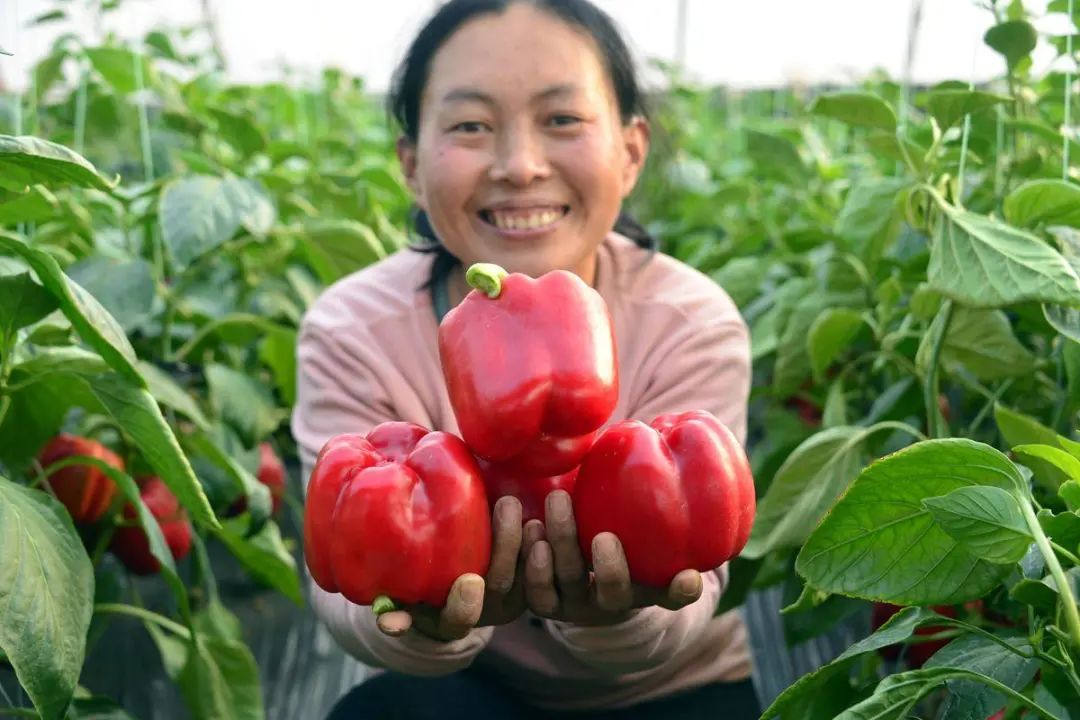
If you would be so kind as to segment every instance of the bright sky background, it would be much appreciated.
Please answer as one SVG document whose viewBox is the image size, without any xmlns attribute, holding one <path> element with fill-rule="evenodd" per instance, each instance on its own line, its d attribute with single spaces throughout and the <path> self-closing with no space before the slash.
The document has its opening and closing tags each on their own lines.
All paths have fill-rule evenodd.
<svg viewBox="0 0 1080 720">
<path fill-rule="evenodd" d="M 689 0 L 685 59 L 692 76 L 706 82 L 742 87 L 798 82 L 845 81 L 880 67 L 899 79 L 908 38 L 912 0 Z M 332 64 L 364 77 L 369 87 L 381 91 L 415 30 L 435 5 L 437 0 L 306 0 L 299 2 L 264 0 L 209 0 L 218 21 L 231 76 L 240 82 L 273 79 L 282 60 L 297 68 L 314 69 Z M 1002 60 L 980 42 L 992 18 L 972 0 L 926 0 L 913 74 L 916 81 L 935 81 L 948 78 L 988 77 L 1000 73 Z M 25 22 L 56 5 L 46 0 L 0 0 L 0 47 L 19 53 L 15 58 L 0 56 L 0 75 L 10 87 L 24 84 L 27 66 L 41 56 L 59 33 L 73 30 L 92 39 L 97 29 L 83 19 L 28 29 Z M 676 56 L 677 0 L 596 0 L 620 24 L 639 56 L 672 59 Z M 112 15 L 105 26 L 123 37 L 136 38 L 150 27 L 192 23 L 200 17 L 200 0 L 125 0 L 124 9 Z M 1030 10 L 1044 10 L 1047 0 L 1027 0 Z M 1045 68 L 1050 57 L 1037 57 L 1037 68 Z M 63 4 L 76 10 L 86 4 L 83 0 Z"/>
</svg>

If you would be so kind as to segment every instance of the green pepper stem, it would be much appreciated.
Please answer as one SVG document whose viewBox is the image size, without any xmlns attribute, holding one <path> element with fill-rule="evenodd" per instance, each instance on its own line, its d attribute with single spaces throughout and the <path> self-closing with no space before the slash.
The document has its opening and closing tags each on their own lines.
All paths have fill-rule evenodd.
<svg viewBox="0 0 1080 720">
<path fill-rule="evenodd" d="M 372 605 L 373 612 L 376 616 L 381 615 L 396 609 L 395 605 L 391 598 L 385 595 L 381 595 L 376 597 Z"/>
<path fill-rule="evenodd" d="M 507 271 L 498 265 L 490 263 L 477 263 L 470 266 L 466 272 L 466 281 L 471 287 L 481 291 L 491 298 L 497 298 L 501 292 L 503 279 L 508 275 Z"/>
</svg>

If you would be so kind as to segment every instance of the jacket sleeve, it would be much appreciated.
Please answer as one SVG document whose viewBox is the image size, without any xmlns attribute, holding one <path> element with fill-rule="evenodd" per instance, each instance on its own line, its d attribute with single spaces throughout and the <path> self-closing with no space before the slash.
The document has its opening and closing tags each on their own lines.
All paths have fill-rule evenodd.
<svg viewBox="0 0 1080 720">
<path fill-rule="evenodd" d="M 392 359 L 379 354 L 375 343 L 369 341 L 350 326 L 349 333 L 331 332 L 305 322 L 298 339 L 297 356 L 297 400 L 291 423 L 299 448 L 305 490 L 318 451 L 331 436 L 346 432 L 365 432 L 382 422 L 400 419 L 394 409 L 389 388 L 404 380 L 397 376 Z M 338 593 L 328 593 L 310 581 L 309 586 L 314 612 L 342 648 L 365 664 L 408 674 L 431 676 L 448 674 L 467 667 L 490 640 L 493 628 L 478 628 L 460 640 L 446 643 L 436 641 L 413 631 L 397 638 L 385 635 L 377 627 L 370 607 L 351 603 Z"/>
<path fill-rule="evenodd" d="M 648 422 L 661 413 L 703 409 L 710 411 L 731 429 L 741 443 L 745 444 L 747 425 L 746 416 L 750 385 L 750 350 L 748 329 L 736 312 L 723 321 L 694 322 L 690 317 L 678 324 L 678 330 L 657 346 L 649 360 L 650 383 L 639 403 L 629 411 L 628 416 Z M 671 611 L 655 606 L 641 609 L 624 622 L 609 626 L 581 626 L 555 621 L 544 621 L 552 637 L 580 662 L 603 672 L 622 674 L 654 668 L 673 658 L 699 635 L 712 618 L 728 580 L 727 563 L 713 571 L 702 573 L 704 591 L 697 601 L 677 611 Z"/>
</svg>

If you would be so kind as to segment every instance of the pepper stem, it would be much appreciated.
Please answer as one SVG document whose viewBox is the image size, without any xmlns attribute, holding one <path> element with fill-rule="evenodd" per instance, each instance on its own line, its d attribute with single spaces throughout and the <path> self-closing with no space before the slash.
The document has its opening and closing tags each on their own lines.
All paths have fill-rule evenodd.
<svg viewBox="0 0 1080 720">
<path fill-rule="evenodd" d="M 490 263 L 475 263 L 466 270 L 466 281 L 472 287 L 483 292 L 490 298 L 497 298 L 501 292 L 503 279 L 508 275 L 507 271 L 498 265 Z"/>
<path fill-rule="evenodd" d="M 390 612 L 396 609 L 395 605 L 391 598 L 385 595 L 380 595 L 374 599 L 372 606 L 373 613 L 377 616 Z"/>
</svg>

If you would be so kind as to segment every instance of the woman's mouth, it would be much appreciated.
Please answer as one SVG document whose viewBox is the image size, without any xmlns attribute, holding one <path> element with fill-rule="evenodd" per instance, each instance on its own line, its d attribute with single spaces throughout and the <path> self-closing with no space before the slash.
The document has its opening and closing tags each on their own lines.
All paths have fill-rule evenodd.
<svg viewBox="0 0 1080 720">
<path fill-rule="evenodd" d="M 545 232 L 550 229 L 565 217 L 570 211 L 569 206 L 559 206 L 526 208 L 482 210 L 479 213 L 481 220 L 502 232 L 516 234 L 532 234 Z"/>
</svg>

